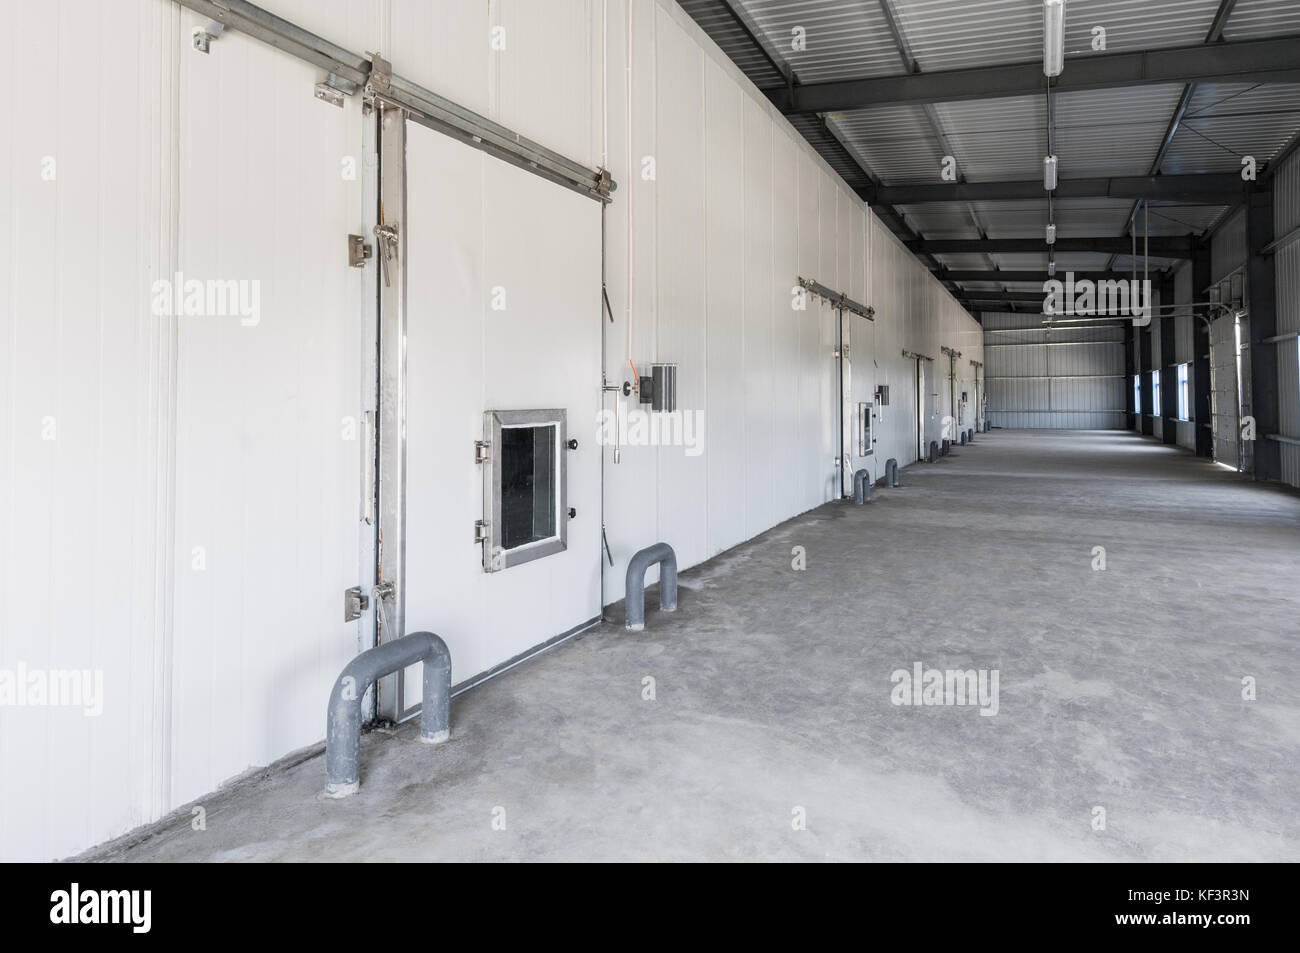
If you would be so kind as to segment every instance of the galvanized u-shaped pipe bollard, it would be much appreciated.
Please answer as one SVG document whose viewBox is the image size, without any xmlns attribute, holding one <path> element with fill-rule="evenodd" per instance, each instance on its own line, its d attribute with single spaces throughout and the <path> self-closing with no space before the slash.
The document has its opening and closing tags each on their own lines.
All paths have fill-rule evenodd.
<svg viewBox="0 0 1300 953">
<path fill-rule="evenodd" d="M 326 760 L 327 776 L 326 797 L 343 798 L 355 793 L 359 787 L 361 704 L 366 691 L 381 677 L 400 671 L 417 662 L 423 662 L 423 701 L 420 726 L 421 742 L 438 743 L 449 739 L 449 706 L 451 694 L 451 661 L 448 648 L 440 637 L 430 632 L 416 632 L 362 652 L 348 663 L 335 682 L 330 698 L 327 717 Z"/>
<path fill-rule="evenodd" d="M 872 481 L 868 470 L 860 469 L 855 472 L 853 478 L 853 499 L 855 504 L 862 504 L 870 502 Z"/>
<path fill-rule="evenodd" d="M 886 461 L 885 472 L 886 485 L 890 487 L 897 487 L 900 485 L 898 463 L 896 458 L 890 458 Z"/>
<path fill-rule="evenodd" d="M 936 441 L 931 441 L 929 445 L 928 463 L 932 463 L 936 462 L 938 455 L 938 445 Z"/>
<path fill-rule="evenodd" d="M 677 564 L 674 550 L 666 543 L 659 543 L 636 552 L 628 563 L 625 580 L 626 606 L 626 629 L 639 632 L 645 628 L 645 595 L 644 591 L 645 575 L 651 565 L 660 564 L 660 610 L 668 613 L 677 609 Z"/>
<path fill-rule="evenodd" d="M 959 434 L 959 445 L 965 446 L 967 442 L 967 433 L 964 431 Z"/>
</svg>

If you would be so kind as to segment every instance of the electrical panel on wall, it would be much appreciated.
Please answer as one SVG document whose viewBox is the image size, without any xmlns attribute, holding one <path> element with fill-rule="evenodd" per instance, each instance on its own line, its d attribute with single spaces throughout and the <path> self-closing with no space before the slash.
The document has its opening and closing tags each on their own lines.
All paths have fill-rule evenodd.
<svg viewBox="0 0 1300 953">
<path fill-rule="evenodd" d="M 676 363 L 653 363 L 651 367 L 651 376 L 639 376 L 639 403 L 651 404 L 651 411 L 669 413 L 676 411 Z"/>
</svg>

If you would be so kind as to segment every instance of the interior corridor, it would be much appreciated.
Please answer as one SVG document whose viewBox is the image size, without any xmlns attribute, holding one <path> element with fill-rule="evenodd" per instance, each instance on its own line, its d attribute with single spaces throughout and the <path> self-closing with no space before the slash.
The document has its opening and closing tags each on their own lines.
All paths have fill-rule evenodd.
<svg viewBox="0 0 1300 953">
<path fill-rule="evenodd" d="M 1278 588 L 1270 579 L 1300 579 L 1300 496 L 1243 482 L 1234 472 L 1127 432 L 993 431 L 935 463 L 906 467 L 899 489 L 876 488 L 869 505 L 822 505 L 680 576 L 680 610 L 663 615 L 651 590 L 645 632 L 624 632 L 621 604 L 606 612 L 611 620 L 453 699 L 451 742 L 422 746 L 414 723 L 363 736 L 361 792 L 343 801 L 324 800 L 324 758 L 314 751 L 248 777 L 84 859 L 417 861 L 422 860 L 1300 860 L 1297 745 L 1300 741 L 1300 587 Z M 991 689 L 978 705 L 901 705 L 893 674 L 922 669 L 976 670 Z M 793 569 L 797 546 L 806 553 L 806 570 Z M 195 806 L 202 806 L 205 830 L 193 830 Z"/>
</svg>

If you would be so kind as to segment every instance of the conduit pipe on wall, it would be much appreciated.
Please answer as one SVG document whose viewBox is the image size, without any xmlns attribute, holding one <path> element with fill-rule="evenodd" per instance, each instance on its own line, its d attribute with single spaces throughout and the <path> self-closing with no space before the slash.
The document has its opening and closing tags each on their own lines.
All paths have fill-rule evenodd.
<svg viewBox="0 0 1300 953">
<path fill-rule="evenodd" d="M 359 787 L 361 703 L 367 691 L 379 678 L 400 671 L 417 662 L 423 663 L 423 697 L 420 727 L 420 740 L 430 744 L 446 741 L 450 737 L 449 708 L 451 693 L 451 662 L 449 650 L 442 638 L 430 632 L 416 632 L 362 652 L 348 663 L 335 682 L 330 698 L 327 715 L 326 759 L 327 776 L 326 797 L 341 798 L 355 794 Z"/>
<path fill-rule="evenodd" d="M 871 494 L 871 479 L 869 471 L 865 469 L 858 469 L 853 476 L 853 500 L 855 504 L 862 504 L 870 502 Z"/>
<path fill-rule="evenodd" d="M 658 563 L 660 567 L 660 610 L 666 612 L 676 611 L 677 605 L 677 563 L 675 553 L 670 545 L 662 542 L 641 550 L 633 555 L 628 564 L 625 581 L 626 601 L 626 628 L 631 631 L 640 631 L 644 629 L 645 619 L 645 595 L 644 591 L 645 575 L 651 565 Z"/>
</svg>

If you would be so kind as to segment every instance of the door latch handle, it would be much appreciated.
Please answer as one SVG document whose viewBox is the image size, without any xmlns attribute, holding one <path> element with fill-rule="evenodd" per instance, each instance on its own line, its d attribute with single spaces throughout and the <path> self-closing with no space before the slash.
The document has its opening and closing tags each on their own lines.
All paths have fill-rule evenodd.
<svg viewBox="0 0 1300 953">
<path fill-rule="evenodd" d="M 389 225 L 375 225 L 374 233 L 380 248 L 380 258 L 386 287 L 391 285 L 389 263 L 393 256 L 394 250 L 398 242 L 398 232 L 396 223 Z"/>
</svg>

